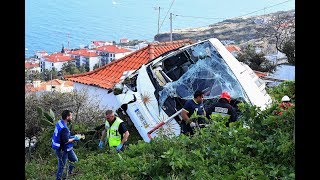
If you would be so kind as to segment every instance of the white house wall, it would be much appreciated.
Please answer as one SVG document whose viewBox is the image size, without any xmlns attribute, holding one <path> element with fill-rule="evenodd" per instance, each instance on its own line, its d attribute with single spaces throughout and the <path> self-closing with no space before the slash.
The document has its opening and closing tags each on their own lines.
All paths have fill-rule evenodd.
<svg viewBox="0 0 320 180">
<path fill-rule="evenodd" d="M 108 94 L 108 91 L 109 90 L 98 87 L 87 85 L 75 82 L 74 85 L 74 90 L 79 90 L 77 91 L 83 90 L 81 89 L 87 90 L 88 94 L 89 97 L 94 98 L 94 102 L 98 101 L 100 109 L 102 109 L 104 110 L 108 108 L 115 110 L 116 110 L 121 106 L 117 100 L 115 96 L 112 92 Z"/>
<path fill-rule="evenodd" d="M 99 63 L 99 57 L 98 56 L 96 57 L 90 57 L 89 60 L 89 65 L 90 71 L 92 71 L 94 66 Z"/>
<path fill-rule="evenodd" d="M 61 71 L 62 67 L 64 63 L 67 63 L 67 61 L 63 61 L 65 62 L 58 62 L 54 63 L 54 66 L 57 71 Z"/>
<path fill-rule="evenodd" d="M 79 62 L 80 60 L 80 66 L 87 64 L 86 63 L 86 58 L 82 56 L 80 56 L 79 60 L 80 58 Z"/>
<path fill-rule="evenodd" d="M 126 52 L 124 53 L 116 53 L 114 58 L 117 59 L 119 59 L 131 53 L 132 52 Z"/>
</svg>

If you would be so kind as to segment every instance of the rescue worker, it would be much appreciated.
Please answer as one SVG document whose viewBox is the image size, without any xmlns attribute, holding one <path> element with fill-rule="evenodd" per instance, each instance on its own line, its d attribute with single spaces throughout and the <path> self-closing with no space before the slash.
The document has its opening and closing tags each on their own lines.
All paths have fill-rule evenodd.
<svg viewBox="0 0 320 180">
<path fill-rule="evenodd" d="M 127 142 L 129 136 L 129 132 L 126 127 L 124 122 L 120 118 L 115 116 L 113 111 L 111 110 L 107 110 L 105 114 L 106 115 L 105 128 L 102 132 L 102 135 L 99 144 L 99 148 L 102 149 L 107 135 L 107 140 L 110 148 L 111 147 L 116 147 L 114 148 L 118 151 L 123 151 L 125 147 L 125 143 Z"/>
<path fill-rule="evenodd" d="M 220 96 L 220 100 L 219 98 L 218 102 L 214 103 L 206 109 L 207 114 L 207 118 L 210 118 L 210 116 L 212 113 L 216 114 L 220 114 L 224 116 L 229 116 L 229 118 L 227 122 L 226 123 L 226 127 L 229 127 L 229 123 L 231 122 L 235 122 L 237 120 L 237 116 L 238 116 L 235 108 L 232 106 L 230 104 L 231 97 L 229 93 L 225 91 L 223 91 Z"/>
<path fill-rule="evenodd" d="M 282 115 L 283 111 L 282 113 L 283 110 L 286 110 L 290 107 L 295 106 L 290 102 L 290 98 L 286 95 L 282 97 L 281 102 L 279 106 L 279 107 L 282 111 L 277 111 L 276 114 L 277 115 Z"/>
<path fill-rule="evenodd" d="M 181 112 L 181 115 L 183 119 L 181 123 L 181 125 L 182 133 L 187 134 L 194 135 L 193 128 L 197 126 L 196 122 L 197 123 L 199 124 L 203 124 L 205 123 L 205 119 L 200 117 L 195 119 L 195 121 L 193 121 L 189 118 L 194 114 L 197 115 L 201 115 L 205 116 L 206 112 L 205 112 L 203 103 L 204 97 L 204 92 L 198 90 L 194 92 L 194 98 L 187 101 L 186 102 Z"/>
<path fill-rule="evenodd" d="M 67 123 L 72 121 L 72 111 L 68 110 L 64 110 L 62 113 L 62 119 L 60 120 L 56 123 L 54 132 L 52 136 L 52 148 L 54 149 L 58 159 L 58 168 L 56 176 L 56 180 L 58 180 L 62 179 L 63 171 L 64 167 L 66 164 L 67 159 L 69 159 L 69 161 L 74 162 L 78 161 L 78 159 L 74 151 L 73 150 L 73 142 L 76 141 L 80 140 L 80 137 L 76 136 L 72 136 L 71 137 L 69 128 L 67 127 Z M 69 172 L 69 174 L 73 174 L 74 164 L 70 163 L 68 168 Z"/>
</svg>

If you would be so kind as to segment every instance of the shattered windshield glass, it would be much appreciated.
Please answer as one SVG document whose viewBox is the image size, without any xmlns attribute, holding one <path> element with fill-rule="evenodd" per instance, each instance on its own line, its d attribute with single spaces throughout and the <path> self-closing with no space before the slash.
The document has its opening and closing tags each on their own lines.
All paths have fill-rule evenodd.
<svg viewBox="0 0 320 180">
<path fill-rule="evenodd" d="M 210 99 L 219 97 L 222 91 L 228 91 L 233 99 L 237 99 L 249 102 L 248 98 L 240 84 L 231 70 L 216 49 L 212 45 L 209 41 L 207 41 L 197 44 L 186 49 L 182 54 L 188 54 L 188 60 L 190 63 L 184 73 L 175 81 L 166 83 L 163 87 L 163 89 L 159 92 L 160 98 L 159 100 L 161 107 L 168 97 L 178 97 L 184 99 L 193 99 L 193 93 L 197 90 L 201 90 L 205 92 L 205 99 Z"/>
</svg>

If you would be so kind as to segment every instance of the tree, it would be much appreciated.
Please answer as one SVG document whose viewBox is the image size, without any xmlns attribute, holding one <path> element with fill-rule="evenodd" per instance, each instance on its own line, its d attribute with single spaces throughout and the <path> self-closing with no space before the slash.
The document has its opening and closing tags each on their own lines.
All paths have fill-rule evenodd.
<svg viewBox="0 0 320 180">
<path fill-rule="evenodd" d="M 49 70 L 47 69 L 45 69 L 42 73 L 42 79 L 45 81 L 49 81 L 51 79 L 51 75 L 49 74 L 51 74 Z"/>
<path fill-rule="evenodd" d="M 295 41 L 293 36 L 293 39 L 291 39 L 285 42 L 282 49 L 283 53 L 286 54 L 286 55 L 288 59 L 288 63 L 294 65 L 295 65 Z"/>
<path fill-rule="evenodd" d="M 277 50 L 285 54 L 287 57 L 290 64 L 293 62 L 294 65 L 295 63 L 295 17 L 294 13 L 282 13 L 275 16 L 267 23 L 264 26 L 260 32 L 260 37 L 269 40 L 270 43 L 274 43 L 276 47 Z"/>
<path fill-rule="evenodd" d="M 241 62 L 245 63 L 246 64 L 252 69 L 257 71 L 266 72 L 271 72 L 275 71 L 276 67 L 276 65 L 272 63 L 263 56 L 266 56 L 262 53 L 257 53 L 256 54 L 255 49 L 250 43 L 240 54 L 237 59 Z"/>
<path fill-rule="evenodd" d="M 99 63 L 98 63 L 94 65 L 93 70 L 97 69 L 98 67 L 99 69 Z"/>
<path fill-rule="evenodd" d="M 79 74 L 80 72 L 78 68 L 77 68 L 75 64 L 70 61 L 64 64 L 63 65 L 61 69 L 62 74 L 65 75 Z"/>
<path fill-rule="evenodd" d="M 50 72 L 50 76 L 51 76 L 50 80 L 53 79 L 58 79 L 58 71 L 57 73 L 56 68 L 52 68 L 52 70 Z"/>
<path fill-rule="evenodd" d="M 86 66 L 87 65 L 82 65 L 78 68 L 80 73 L 83 73 L 88 72 Z"/>
<path fill-rule="evenodd" d="M 77 123 L 81 122 L 92 128 L 96 125 L 100 125 L 104 109 L 102 111 L 99 107 L 100 101 L 101 100 L 94 96 L 89 96 L 87 90 L 82 90 L 78 91 L 74 90 L 73 92 L 63 93 L 55 91 L 51 92 L 44 92 L 38 95 L 32 93 L 25 96 L 25 137 L 30 139 L 34 136 L 37 140 L 41 135 L 44 130 L 44 122 L 39 115 L 39 108 L 46 112 L 54 112 L 54 117 L 58 118 L 54 120 L 58 120 L 61 116 L 61 112 L 65 109 L 69 109 L 73 111 L 75 115 L 73 119 Z"/>
<path fill-rule="evenodd" d="M 64 46 L 62 43 L 62 48 L 61 53 L 65 53 Z"/>
</svg>

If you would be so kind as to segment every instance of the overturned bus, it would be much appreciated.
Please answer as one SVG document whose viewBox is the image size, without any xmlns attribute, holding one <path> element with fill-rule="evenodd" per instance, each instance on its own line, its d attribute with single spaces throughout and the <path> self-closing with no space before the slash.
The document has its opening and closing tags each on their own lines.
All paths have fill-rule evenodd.
<svg viewBox="0 0 320 180">
<path fill-rule="evenodd" d="M 236 106 L 240 102 L 246 102 L 264 109 L 271 103 L 271 99 L 265 89 L 265 83 L 245 64 L 238 61 L 224 46 L 219 40 L 215 38 L 210 39 L 176 49 L 161 55 L 130 74 L 129 76 L 116 86 L 118 90 L 117 99 L 122 105 L 120 109 L 123 115 L 127 116 L 132 122 L 145 142 L 149 142 L 153 138 L 160 134 L 168 136 L 178 136 L 181 132 L 180 123 L 182 119 L 180 113 L 186 100 L 193 98 L 193 94 L 197 89 L 205 92 L 204 101 L 205 105 L 207 100 L 213 101 L 217 101 L 222 91 L 228 91 L 231 96 L 231 105 Z"/>
</svg>

